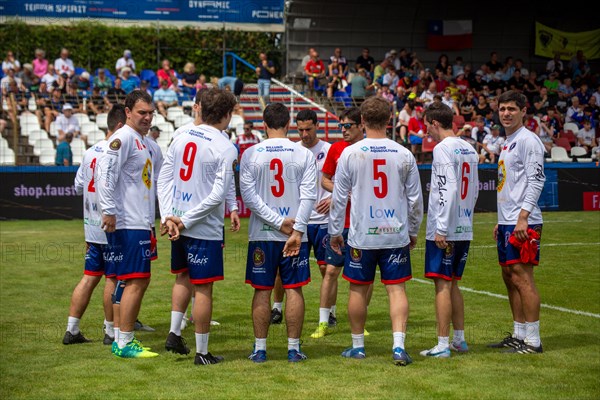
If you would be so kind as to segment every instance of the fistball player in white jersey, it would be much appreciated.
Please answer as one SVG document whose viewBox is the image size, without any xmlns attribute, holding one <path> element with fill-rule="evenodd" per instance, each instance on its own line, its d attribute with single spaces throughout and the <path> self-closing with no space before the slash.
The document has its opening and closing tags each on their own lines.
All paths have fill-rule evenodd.
<svg viewBox="0 0 600 400">
<path fill-rule="evenodd" d="M 491 348 L 508 348 L 505 352 L 524 354 L 543 352 L 539 330 L 540 297 L 534 281 L 534 268 L 539 262 L 539 246 L 541 237 L 543 220 L 538 201 L 543 189 L 545 180 L 544 167 L 544 145 L 536 134 L 524 127 L 523 118 L 526 113 L 527 98 L 517 91 L 508 91 L 498 96 L 499 116 L 506 133 L 506 141 L 499 156 L 497 194 L 498 224 L 494 229 L 494 237 L 497 242 L 499 262 L 501 266 L 503 279 L 507 289 L 514 321 L 513 332 L 498 343 L 490 344 Z M 531 252 L 525 252 L 526 260 L 521 250 L 523 246 Z"/>
<path fill-rule="evenodd" d="M 66 332 L 63 341 L 64 345 L 91 342 L 79 331 L 79 323 L 89 303 L 92 293 L 104 274 L 106 278 L 103 300 L 103 305 L 105 317 L 104 324 L 105 336 L 103 341 L 104 345 L 111 345 L 115 339 L 113 316 L 113 307 L 111 298 L 116 286 L 116 276 L 113 265 L 110 261 L 111 253 L 108 247 L 105 233 L 100 227 L 102 218 L 96 190 L 95 177 L 97 166 L 112 133 L 122 127 L 126 121 L 125 107 L 121 105 L 116 105 L 111 108 L 107 118 L 108 131 L 105 138 L 86 150 L 75 178 L 75 186 L 78 194 L 83 194 L 84 212 L 84 226 L 85 240 L 87 245 L 85 258 L 84 275 L 72 293 Z"/>
<path fill-rule="evenodd" d="M 360 106 L 362 121 L 366 130 L 366 138 L 346 148 L 343 152 L 338 162 L 331 206 L 328 232 L 331 237 L 331 247 L 340 255 L 343 242 L 344 217 L 349 195 L 351 194 L 351 221 L 343 277 L 350 282 L 350 293 L 348 311 L 352 335 L 352 346 L 342 353 L 343 357 L 363 359 L 366 355 L 364 345 L 364 331 L 367 311 L 367 293 L 370 285 L 374 280 L 378 264 L 381 272 L 381 281 L 385 284 L 389 299 L 393 336 L 392 356 L 395 364 L 403 366 L 413 362 L 404 347 L 405 332 L 408 315 L 408 303 L 404 282 L 412 278 L 409 249 L 415 246 L 423 214 L 423 203 L 419 174 L 414 156 L 401 145 L 387 138 L 386 129 L 391 116 L 390 103 L 381 97 L 370 97 Z"/>
<path fill-rule="evenodd" d="M 288 362 L 297 362 L 305 360 L 307 356 L 300 350 L 300 338 L 304 317 L 304 299 L 301 287 L 310 282 L 309 259 L 306 230 L 317 196 L 317 182 L 316 163 L 311 151 L 285 138 L 289 128 L 290 116 L 287 107 L 280 103 L 271 103 L 265 109 L 263 115 L 268 139 L 247 149 L 242 156 L 240 167 L 240 186 L 243 199 L 246 205 L 252 212 L 249 224 L 249 241 L 246 271 L 246 282 L 255 288 L 252 306 L 252 311 L 255 339 L 254 350 L 248 358 L 257 363 L 266 361 L 266 345 L 270 316 L 270 297 L 278 272 L 287 298 L 286 311 L 286 321 L 288 337 Z"/>
<path fill-rule="evenodd" d="M 454 135 L 452 128 L 453 110 L 443 103 L 432 103 L 425 112 L 424 119 L 428 132 L 438 143 L 434 148 L 427 218 L 425 265 L 425 276 L 434 280 L 438 343 L 431 349 L 422 351 L 420 355 L 441 358 L 451 357 L 450 349 L 460 352 L 467 352 L 468 348 L 464 334 L 464 305 L 458 282 L 462 277 L 468 256 L 470 242 L 473 238 L 472 227 L 474 208 L 477 200 L 479 187 L 478 174 L 478 164 L 479 158 L 475 149 L 469 143 Z M 453 343 L 449 343 L 449 331 L 451 321 L 454 329 Z"/>
<path fill-rule="evenodd" d="M 201 98 L 203 124 L 177 136 L 169 147 L 158 183 L 159 200 L 161 217 L 167 227 L 172 243 L 171 268 L 172 272 L 186 276 L 193 285 L 196 301 L 193 311 L 196 341 L 196 353 L 194 364 L 199 365 L 216 364 L 224 359 L 219 356 L 213 356 L 208 350 L 208 343 L 212 310 L 212 300 L 213 282 L 223 279 L 223 220 L 226 197 L 230 187 L 237 158 L 236 148 L 221 133 L 228 125 L 236 102 L 235 95 L 220 89 L 208 89 Z M 180 335 L 170 331 L 165 346 L 168 350 L 183 354 L 189 352 Z"/>
</svg>

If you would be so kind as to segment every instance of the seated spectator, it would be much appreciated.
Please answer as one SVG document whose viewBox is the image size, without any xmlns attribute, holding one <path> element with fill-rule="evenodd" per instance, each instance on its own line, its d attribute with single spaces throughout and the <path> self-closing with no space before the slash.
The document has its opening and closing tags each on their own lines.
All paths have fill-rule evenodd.
<svg viewBox="0 0 600 400">
<path fill-rule="evenodd" d="M 161 64 L 161 69 L 158 70 L 156 75 L 160 83 L 162 81 L 167 81 L 169 85 L 168 87 L 177 92 L 179 91 L 179 81 L 175 71 L 171 67 L 170 60 L 164 59 Z"/>
<path fill-rule="evenodd" d="M 396 128 L 399 135 L 400 140 L 400 144 L 404 144 L 408 143 L 408 126 L 410 119 L 416 117 L 416 112 L 414 111 L 415 105 L 414 100 L 416 96 L 413 92 L 408 98 L 399 114 Z M 411 95 L 414 95 L 411 100 Z"/>
<path fill-rule="evenodd" d="M 94 78 L 94 87 L 99 87 L 101 91 L 104 91 L 109 89 L 113 87 L 113 83 L 111 79 L 106 75 L 105 70 L 104 68 L 99 68 L 97 72 L 97 76 L 95 77 Z"/>
<path fill-rule="evenodd" d="M 47 59 L 45 59 L 45 51 L 39 48 L 35 50 L 35 58 L 32 62 L 34 74 L 40 78 L 42 78 L 46 73 L 48 69 L 49 63 Z"/>
<path fill-rule="evenodd" d="M 409 141 L 411 145 L 411 151 L 418 160 L 421 164 L 423 160 L 423 155 L 420 149 L 423 139 L 427 132 L 427 128 L 424 122 L 423 113 L 424 115 L 424 107 L 420 106 L 416 106 L 414 110 L 416 114 L 414 117 L 411 117 L 408 123 L 408 135 Z"/>
<path fill-rule="evenodd" d="M 237 137 L 243 135 L 244 131 L 243 128 L 245 124 L 245 118 L 243 108 L 238 102 L 234 107 L 233 113 L 227 129 L 230 135 L 230 140 L 235 144 L 237 140 Z"/>
<path fill-rule="evenodd" d="M 557 73 L 555 74 L 560 75 L 562 74 L 564 70 L 564 66 L 562 61 L 560 58 L 560 54 L 559 52 L 555 52 L 553 59 L 549 60 L 546 65 L 546 69 L 545 71 L 547 76 L 552 75 L 550 74 Z"/>
<path fill-rule="evenodd" d="M 168 80 L 160 80 L 160 88 L 156 90 L 153 96 L 153 100 L 156 106 L 158 111 L 163 117 L 167 118 L 167 109 L 178 105 L 178 97 L 176 92 L 171 88 Z"/>
<path fill-rule="evenodd" d="M 328 71 L 329 71 L 327 79 L 328 80 L 327 87 L 327 98 L 333 98 L 333 93 L 337 90 L 344 89 L 343 82 L 346 78 L 342 68 L 339 63 L 337 59 L 334 58 L 328 67 Z"/>
<path fill-rule="evenodd" d="M 491 134 L 487 134 L 483 140 L 481 144 L 481 150 L 479 158 L 479 163 L 489 162 L 490 163 L 495 164 L 497 159 L 499 156 L 505 141 L 505 139 L 500 136 L 501 125 L 494 125 L 491 129 Z"/>
<path fill-rule="evenodd" d="M 7 108 L 9 116 L 12 122 L 16 122 L 17 118 L 21 113 L 22 111 L 27 110 L 28 100 L 26 96 L 25 90 L 22 89 L 22 87 L 18 86 L 15 79 L 12 78 L 7 82 L 8 86 L 8 91 L 2 91 L 2 99 L 3 103 Z"/>
<path fill-rule="evenodd" d="M 529 107 L 528 109 L 527 107 L 526 115 L 524 119 L 524 126 L 531 131 L 539 135 L 539 130 L 540 128 L 538 123 L 535 117 L 535 108 L 531 107 Z"/>
<path fill-rule="evenodd" d="M 136 67 L 135 62 L 132 58 L 132 54 L 130 50 L 124 50 L 123 57 L 119 58 L 116 63 L 115 67 L 117 75 L 121 77 L 123 68 L 128 67 L 132 75 L 135 75 Z"/>
<path fill-rule="evenodd" d="M 47 70 L 45 74 L 41 77 L 41 82 L 45 83 L 48 89 L 53 88 L 54 83 L 58 78 L 58 76 L 55 71 L 54 66 L 53 64 L 48 64 Z"/>
<path fill-rule="evenodd" d="M 545 152 L 550 155 L 551 151 L 551 148 L 555 146 L 555 143 L 559 136 L 559 131 L 555 130 L 553 126 L 550 123 L 550 119 L 548 115 L 544 115 L 540 120 L 539 136 L 545 148 Z M 551 111 L 552 109 L 547 110 Z"/>
<path fill-rule="evenodd" d="M 589 88 L 588 84 L 586 82 L 582 82 L 579 88 L 575 90 L 575 96 L 579 97 L 580 103 L 584 106 L 588 104 L 591 97 L 592 97 L 593 93 Z"/>
<path fill-rule="evenodd" d="M 126 94 L 130 93 L 138 87 L 138 80 L 132 76 L 132 70 L 128 67 L 123 67 L 121 70 L 121 87 Z"/>
<path fill-rule="evenodd" d="M 571 122 L 576 123 L 580 128 L 583 121 L 584 113 L 584 106 L 580 104 L 580 98 L 574 95 L 571 99 L 571 106 L 567 110 L 565 118 L 565 122 Z"/>
<path fill-rule="evenodd" d="M 259 136 L 253 133 L 253 122 L 246 122 L 243 126 L 243 134 L 237 136 L 236 140 L 236 144 L 238 148 L 239 154 L 240 161 L 243 153 L 249 148 L 258 143 L 260 143 L 261 139 Z"/>
<path fill-rule="evenodd" d="M 66 94 L 69 80 L 67 73 L 63 73 L 59 75 L 58 75 L 56 80 L 53 82 L 52 86 L 52 90 L 56 90 L 61 92 L 62 94 Z"/>
<path fill-rule="evenodd" d="M 388 86 L 390 92 L 395 93 L 397 87 L 400 79 L 399 74 L 398 76 L 397 71 L 391 64 L 388 68 L 387 73 L 384 75 L 381 83 Z"/>
<path fill-rule="evenodd" d="M 473 146 L 473 148 L 477 150 L 478 151 L 481 146 L 480 143 L 478 143 L 476 139 L 473 139 L 472 134 L 473 127 L 469 124 L 465 124 L 462 129 L 459 130 L 457 134 L 460 138 L 466 141 Z"/>
<path fill-rule="evenodd" d="M 21 78 L 19 78 L 16 74 L 16 70 L 14 66 L 9 66 L 6 72 L 6 74 L 0 81 L 0 87 L 3 94 L 9 90 L 9 83 L 14 82 L 17 86 L 18 88 L 23 89 Z"/>
<path fill-rule="evenodd" d="M 143 81 L 140 81 L 140 87 L 139 89 L 146 92 L 147 93 L 151 96 L 153 96 L 153 92 L 150 88 L 149 81 L 145 80 L 141 80 Z"/>
<path fill-rule="evenodd" d="M 372 78 L 375 66 L 375 62 L 374 58 L 370 54 L 370 50 L 367 48 L 363 48 L 360 56 L 357 57 L 355 64 L 355 70 L 357 71 L 361 68 L 365 69 L 365 73 L 366 71 Z"/>
<path fill-rule="evenodd" d="M 374 67 L 373 78 L 373 82 L 378 84 L 382 84 L 384 75 L 388 72 L 388 68 L 389 68 L 391 64 L 389 60 L 390 59 L 384 58 L 381 63 Z"/>
<path fill-rule="evenodd" d="M 104 98 L 100 92 L 100 88 L 95 86 L 92 90 L 92 94 L 89 99 L 87 103 L 88 108 L 87 111 L 88 115 L 97 115 L 103 113 L 107 113 L 108 111 Z"/>
<path fill-rule="evenodd" d="M 67 133 L 71 133 L 75 137 L 80 137 L 81 135 L 79 122 L 77 118 L 73 115 L 73 106 L 69 103 L 65 103 L 62 107 L 62 114 L 58 115 L 56 119 L 56 126 L 58 131 L 58 135 L 57 142 L 61 142 L 65 140 Z M 85 140 L 87 138 L 81 137 Z"/>
<path fill-rule="evenodd" d="M 22 84 L 26 91 L 33 92 L 37 92 L 39 88 L 40 80 L 38 76 L 34 74 L 33 69 L 33 65 L 29 63 L 23 64 L 23 68 L 20 74 L 20 79 L 21 77 Z"/>
<path fill-rule="evenodd" d="M 592 124 L 590 118 L 585 118 L 583 121 L 583 125 L 581 129 L 577 132 L 577 144 L 585 149 L 589 155 L 595 147 L 597 147 L 596 137 L 595 133 L 595 129 L 592 128 Z"/>
<path fill-rule="evenodd" d="M 15 73 L 20 71 L 21 67 L 21 65 L 19 61 L 15 58 L 14 53 L 10 50 L 8 50 L 5 58 L 2 63 L 2 70 L 6 75 L 11 67 L 15 72 Z"/>
<path fill-rule="evenodd" d="M 308 91 L 315 92 L 319 86 L 322 87 L 327 84 L 326 75 L 326 70 L 324 64 L 320 58 L 318 52 L 315 51 L 310 59 L 306 65 L 305 70 L 305 74 L 307 78 L 308 86 Z"/>
<path fill-rule="evenodd" d="M 460 115 L 460 111 L 455 100 L 452 97 L 450 88 L 446 88 L 443 92 L 443 95 L 441 100 L 443 104 L 447 105 L 453 111 L 455 115 Z"/>
<path fill-rule="evenodd" d="M 423 91 L 419 97 L 418 96 L 417 102 L 422 106 L 426 108 L 428 106 L 433 102 L 433 98 L 437 93 L 437 86 L 435 82 L 432 82 L 428 84 L 427 90 Z"/>
<path fill-rule="evenodd" d="M 472 120 L 473 124 L 472 126 L 471 136 L 477 143 L 481 144 L 484 138 L 489 134 L 491 134 L 491 130 L 485 124 L 485 119 L 483 115 L 478 115 Z"/>
<path fill-rule="evenodd" d="M 200 91 L 208 88 L 207 80 L 205 75 L 204 74 L 200 74 L 198 79 L 195 84 L 195 88 L 196 92 L 199 92 Z"/>
<path fill-rule="evenodd" d="M 56 152 L 56 157 L 55 164 L 58 166 L 73 166 L 73 157 L 72 150 L 70 144 L 72 142 L 74 135 L 70 132 L 66 134 L 63 141 L 57 145 Z"/>
<path fill-rule="evenodd" d="M 67 92 L 63 94 L 64 103 L 68 103 L 72 106 L 73 113 L 83 113 L 83 98 L 79 96 L 77 89 L 77 83 L 73 81 L 67 85 Z"/>
<path fill-rule="evenodd" d="M 367 78 L 367 73 L 364 68 L 359 68 L 358 72 L 352 77 L 351 84 L 351 97 L 356 100 L 361 101 L 367 96 L 367 88 L 373 87 Z"/>
<path fill-rule="evenodd" d="M 72 77 L 75 73 L 75 70 L 73 62 L 69 57 L 69 52 L 67 48 L 62 48 L 60 53 L 60 57 L 55 60 L 54 64 L 54 68 L 57 74 L 61 75 L 64 73 L 66 73 L 68 77 Z"/>
<path fill-rule="evenodd" d="M 507 86 L 510 90 L 514 90 L 522 93 L 524 89 L 525 84 L 527 81 L 526 79 L 522 77 L 520 69 L 515 69 L 512 76 L 507 82 Z"/>
<path fill-rule="evenodd" d="M 125 91 L 121 88 L 121 78 L 116 77 L 114 87 L 109 88 L 104 96 L 105 100 L 106 110 L 110 110 L 114 104 L 124 104 L 125 99 L 126 95 Z"/>
<path fill-rule="evenodd" d="M 182 75 L 181 74 L 182 92 L 188 96 L 189 99 L 192 99 L 195 94 L 196 84 L 199 78 L 199 74 L 196 72 L 196 68 L 194 63 L 189 62 L 185 64 Z"/>
<path fill-rule="evenodd" d="M 466 77 L 464 69 L 463 72 L 459 72 L 455 79 L 456 86 L 461 94 L 464 96 L 466 95 L 467 91 L 470 91 L 470 84 L 468 79 Z"/>
<path fill-rule="evenodd" d="M 347 60 L 342 54 L 342 50 L 339 47 L 334 49 L 334 52 L 332 56 L 330 56 L 330 63 L 332 63 L 334 59 L 336 59 L 341 70 L 345 77 L 346 76 L 347 76 L 349 68 Z"/>
<path fill-rule="evenodd" d="M 50 132 L 50 125 L 60 114 L 64 103 L 63 99 L 62 94 L 59 90 L 51 90 L 49 98 L 41 97 L 39 98 L 38 109 L 36 113 L 41 126 L 44 126 L 44 130 L 47 132 Z"/>
<path fill-rule="evenodd" d="M 77 91 L 82 92 L 86 92 L 91 90 L 91 85 L 90 76 L 89 72 L 85 71 L 83 71 L 80 75 L 76 75 L 72 78 L 72 82 L 75 83 Z"/>
<path fill-rule="evenodd" d="M 383 98 L 392 103 L 394 99 L 394 95 L 390 91 L 389 85 L 384 83 L 377 89 L 376 96 L 382 97 Z"/>
<path fill-rule="evenodd" d="M 434 81 L 436 85 L 436 92 L 439 93 L 443 93 L 445 89 L 449 84 L 449 83 L 445 76 L 444 71 L 437 69 L 435 71 L 435 77 Z M 451 65 L 447 67 L 451 68 Z"/>
<path fill-rule="evenodd" d="M 386 52 L 384 58 L 388 60 L 391 66 L 393 66 L 396 70 L 400 70 L 401 66 L 400 61 L 398 57 L 398 52 L 394 49 L 392 49 L 388 52 Z"/>
</svg>

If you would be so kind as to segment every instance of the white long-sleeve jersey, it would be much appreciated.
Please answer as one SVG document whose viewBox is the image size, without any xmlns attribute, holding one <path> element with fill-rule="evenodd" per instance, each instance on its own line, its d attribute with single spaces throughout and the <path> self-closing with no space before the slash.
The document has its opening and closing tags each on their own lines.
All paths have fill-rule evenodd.
<svg viewBox="0 0 600 400">
<path fill-rule="evenodd" d="M 106 234 L 101 228 L 102 217 L 101 208 L 98 199 L 98 194 L 96 190 L 96 174 L 101 157 L 106 149 L 107 141 L 102 140 L 85 151 L 80 165 L 77 171 L 74 183 L 77 194 L 83 195 L 84 213 L 83 219 L 84 223 L 84 234 L 86 242 L 101 244 L 107 244 Z"/>
<path fill-rule="evenodd" d="M 220 131 L 208 125 L 202 125 L 182 133 L 175 138 L 169 147 L 157 182 L 161 221 L 170 216 L 178 216 L 186 228 L 181 235 L 204 240 L 221 240 L 223 236 L 223 224 L 225 202 L 233 177 L 233 168 L 237 158 L 237 151 L 228 139 L 224 138 Z"/>
<path fill-rule="evenodd" d="M 146 139 L 129 126 L 125 125 L 114 133 L 111 137 L 104 153 L 100 160 L 100 167 L 98 173 L 97 188 L 101 207 L 103 215 L 116 215 L 116 229 L 131 229 L 150 230 L 154 219 L 152 212 L 151 200 L 153 188 L 153 170 L 152 159 L 145 143 Z"/>
<path fill-rule="evenodd" d="M 316 145 L 309 149 L 315 158 L 317 169 L 317 198 L 315 202 L 315 205 L 311 213 L 309 224 L 324 224 L 328 223 L 328 214 L 321 214 L 316 211 L 316 207 L 321 201 L 331 197 L 331 193 L 326 190 L 321 186 L 322 176 L 322 168 L 331 144 L 323 140 L 319 140 Z M 302 146 L 299 142 L 298 145 Z"/>
<path fill-rule="evenodd" d="M 516 225 L 521 209 L 530 212 L 528 220 L 529 224 L 538 224 L 543 222 L 541 210 L 538 205 L 538 201 L 544 186 L 545 179 L 544 168 L 544 148 L 543 144 L 537 135 L 525 127 L 521 128 L 507 138 L 499 157 L 498 168 L 497 200 L 498 216 L 498 223 L 504 225 Z"/>
<path fill-rule="evenodd" d="M 479 187 L 478 172 L 478 157 L 474 148 L 467 142 L 458 137 L 447 137 L 435 146 L 433 153 L 433 159 L 427 218 L 426 240 L 435 240 L 435 233 L 445 236 L 446 240 L 457 241 L 471 241 L 473 236 L 472 227 L 474 208 L 477 200 Z"/>
<path fill-rule="evenodd" d="M 235 182 L 235 178 L 231 182 L 230 187 L 227 194 L 226 200 L 226 204 L 227 208 L 231 211 L 238 211 L 239 207 L 238 206 L 237 200 Z M 195 125 L 193 121 L 180 127 L 174 132 L 172 136 L 172 141 L 183 132 L 187 132 L 192 129 L 197 129 L 202 125 Z M 228 141 L 229 139 L 227 134 L 222 131 L 221 133 Z"/>
<path fill-rule="evenodd" d="M 344 227 L 344 217 L 348 196 L 351 192 L 351 223 L 348 236 L 348 245 L 360 249 L 376 249 L 404 247 L 410 243 L 410 236 L 417 236 L 423 215 L 423 203 L 419 173 L 414 156 L 401 145 L 388 139 L 378 139 L 366 138 L 346 148 L 342 153 L 338 163 L 330 213 L 328 231 L 330 235 L 337 236 L 341 235 Z"/>
<path fill-rule="evenodd" d="M 151 192 L 151 215 L 153 219 L 152 227 L 154 223 L 156 212 L 157 184 L 158 178 L 164 159 L 162 151 L 157 143 L 151 138 L 147 137 L 145 142 L 147 147 L 150 154 L 154 169 L 153 178 L 153 189 Z"/>
<path fill-rule="evenodd" d="M 295 218 L 294 230 L 305 233 L 317 196 L 317 189 L 316 160 L 310 151 L 288 139 L 280 138 L 272 138 L 255 145 L 245 151 L 242 157 L 240 165 L 240 187 L 243 200 L 245 204 L 252 212 L 249 224 L 249 241 L 286 241 L 289 237 L 279 231 L 285 218 Z M 303 235 L 302 241 L 307 241 L 307 236 Z"/>
</svg>

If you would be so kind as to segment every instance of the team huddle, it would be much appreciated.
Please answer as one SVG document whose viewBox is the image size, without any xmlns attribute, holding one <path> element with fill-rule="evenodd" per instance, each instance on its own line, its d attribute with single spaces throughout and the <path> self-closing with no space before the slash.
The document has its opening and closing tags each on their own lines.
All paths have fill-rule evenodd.
<svg viewBox="0 0 600 400">
<path fill-rule="evenodd" d="M 367 311 L 378 266 L 389 299 L 392 328 L 392 360 L 401 367 L 413 362 L 405 347 L 409 305 L 404 283 L 412 278 L 411 251 L 415 247 L 424 212 L 419 170 L 411 152 L 385 135 L 390 118 L 390 102 L 380 97 L 369 98 L 358 108 L 346 109 L 339 118 L 344 140 L 331 144 L 317 138 L 318 120 L 315 111 L 302 110 L 295 116 L 301 141 L 296 143 L 286 137 L 291 124 L 289 108 L 280 103 L 270 103 L 262 113 L 267 139 L 244 150 L 241 159 L 225 132 L 237 101 L 232 93 L 218 89 L 206 89 L 195 96 L 195 120 L 176 131 L 164 157 L 147 136 L 153 116 L 152 98 L 138 90 L 128 95 L 125 106 L 109 112 L 107 139 L 88 149 L 76 176 L 76 187 L 84 196 L 84 228 L 87 247 L 84 276 L 73 293 L 64 345 L 90 341 L 79 331 L 79 321 L 102 274 L 107 278 L 104 292 L 105 344 L 111 345 L 112 355 L 123 358 L 146 358 L 159 356 L 133 336 L 141 303 L 150 279 L 150 261 L 157 256 L 154 225 L 156 199 L 161 213 L 160 234 L 171 240 L 171 272 L 177 276 L 172 290 L 171 328 L 165 343 L 166 350 L 185 355 L 191 353 L 180 331 L 191 298 L 196 344 L 195 365 L 222 363 L 223 358 L 208 351 L 212 312 L 213 282 L 223 279 L 224 214 L 226 204 L 231 212 L 231 231 L 239 231 L 234 173 L 239 167 L 239 192 L 251 214 L 248 224 L 248 247 L 245 282 L 254 288 L 252 314 L 255 342 L 248 358 L 256 363 L 267 362 L 267 337 L 270 324 L 285 319 L 288 339 L 288 362 L 300 362 L 308 359 L 300 345 L 306 305 L 301 289 L 311 281 L 310 254 L 312 249 L 323 278 L 320 291 L 319 323 L 311 338 L 319 339 L 331 333 L 334 324 L 339 274 L 349 283 L 348 314 L 352 343 L 341 355 L 347 358 L 364 359 Z M 493 232 L 514 321 L 513 333 L 489 346 L 513 353 L 542 353 L 539 326 L 540 299 L 533 278 L 533 267 L 538 264 L 542 219 L 537 202 L 545 181 L 543 162 L 544 147 L 538 137 L 523 126 L 527 98 L 511 90 L 499 96 L 499 114 L 507 136 L 498 164 L 498 223 Z M 464 304 L 458 283 L 463 275 L 473 234 L 473 216 L 478 195 L 478 154 L 472 146 L 452 132 L 453 111 L 444 104 L 433 104 L 425 110 L 424 121 L 431 136 L 439 143 L 434 148 L 426 227 L 425 276 L 434 280 L 438 344 L 421 352 L 421 356 L 443 358 L 469 350 L 464 333 Z M 285 315 L 280 304 L 285 294 Z M 276 294 L 271 308 L 271 292 Z"/>
</svg>

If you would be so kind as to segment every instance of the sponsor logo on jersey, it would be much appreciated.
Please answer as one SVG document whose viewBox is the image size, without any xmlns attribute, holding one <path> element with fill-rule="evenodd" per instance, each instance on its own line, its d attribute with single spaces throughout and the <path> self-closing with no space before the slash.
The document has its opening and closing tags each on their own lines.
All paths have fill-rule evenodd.
<svg viewBox="0 0 600 400">
<path fill-rule="evenodd" d="M 508 150 L 509 152 L 514 149 L 517 143 L 518 142 L 515 142 L 511 144 Z"/>
<path fill-rule="evenodd" d="M 116 151 L 120 149 L 122 144 L 120 140 L 121 139 L 116 138 L 109 144 L 109 148 L 112 150 Z"/>
<path fill-rule="evenodd" d="M 265 151 L 265 148 L 264 147 L 260 147 L 256 150 L 259 152 L 261 152 Z"/>
<path fill-rule="evenodd" d="M 362 250 L 358 249 L 352 248 L 350 254 L 352 261 L 356 262 L 360 262 L 362 257 Z"/>
<path fill-rule="evenodd" d="M 327 248 L 327 244 L 330 240 L 330 238 L 329 234 L 326 234 L 321 241 L 321 245 L 323 248 Z"/>
<path fill-rule="evenodd" d="M 325 154 L 324 152 L 320 152 L 317 156 L 317 160 L 320 160 L 324 158 Z"/>
<path fill-rule="evenodd" d="M 362 146 L 360 149 L 365 152 L 369 151 L 369 148 L 366 146 Z"/>
<path fill-rule="evenodd" d="M 152 163 L 150 159 L 147 159 L 143 169 L 142 172 L 142 180 L 145 186 L 149 189 L 151 188 L 152 184 Z"/>
<path fill-rule="evenodd" d="M 403 254 L 391 254 L 388 260 L 388 264 L 397 265 L 401 265 L 407 263 L 408 259 L 408 256 Z"/>
<path fill-rule="evenodd" d="M 254 249 L 253 256 L 253 262 L 255 267 L 259 267 L 262 266 L 265 262 L 266 257 L 264 251 L 260 248 L 258 247 Z"/>
<path fill-rule="evenodd" d="M 445 256 L 446 258 L 450 258 L 453 257 L 454 253 L 454 243 L 450 242 L 447 242 L 447 246 L 445 250 Z"/>
<path fill-rule="evenodd" d="M 187 262 L 194 265 L 199 266 L 203 266 L 208 264 L 209 260 L 207 256 L 200 256 L 196 254 L 188 253 L 187 256 Z"/>
<path fill-rule="evenodd" d="M 506 177 L 506 170 L 504 160 L 500 160 L 498 164 L 498 179 L 497 190 L 498 192 L 502 191 L 502 189 L 505 183 Z"/>
</svg>

